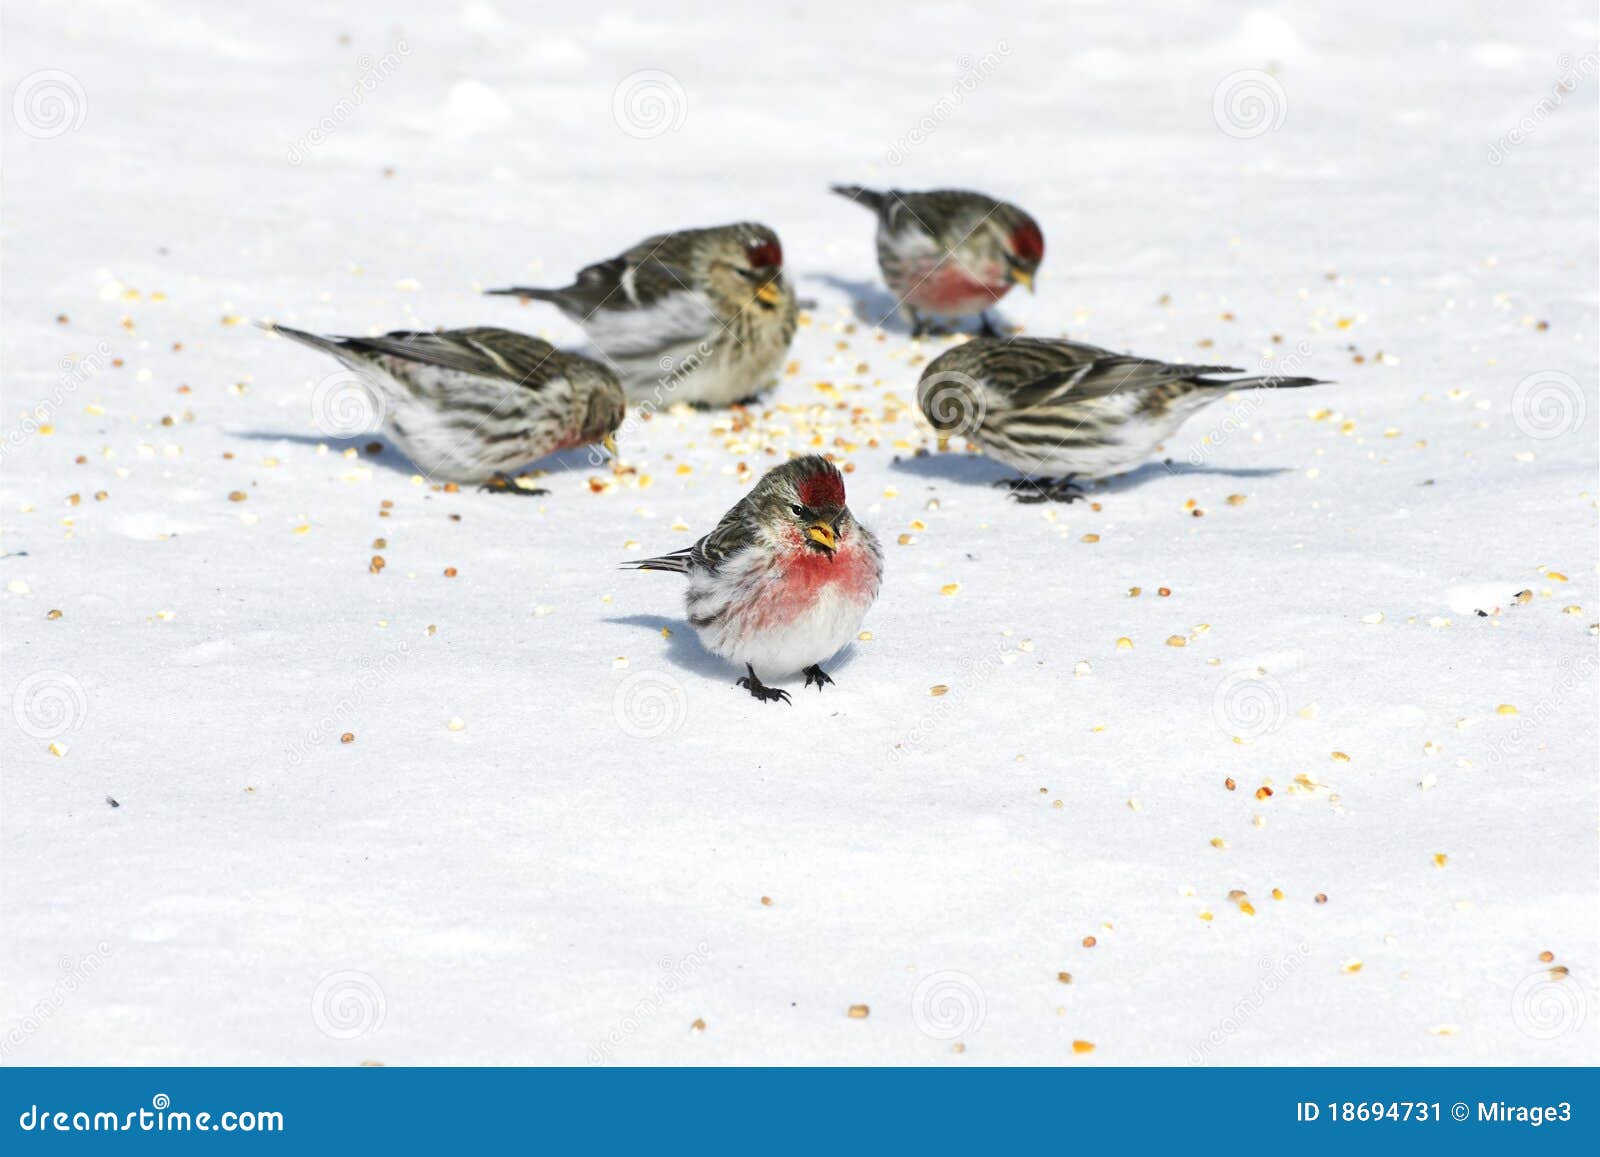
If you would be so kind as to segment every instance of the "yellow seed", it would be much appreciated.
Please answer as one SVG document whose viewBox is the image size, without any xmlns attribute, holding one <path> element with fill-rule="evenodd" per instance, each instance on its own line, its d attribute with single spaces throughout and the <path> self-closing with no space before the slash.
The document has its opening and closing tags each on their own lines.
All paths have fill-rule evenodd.
<svg viewBox="0 0 1600 1157">
<path fill-rule="evenodd" d="M 1440 868 L 1445 867 L 1448 861 L 1448 854 L 1440 853 L 1435 853 L 1432 858 L 1435 867 Z"/>
<path fill-rule="evenodd" d="M 1342 751 L 1332 751 L 1331 758 L 1337 762 L 1350 762 L 1350 756 Z"/>
<path fill-rule="evenodd" d="M 1185 647 L 1187 644 L 1187 640 L 1184 636 L 1178 635 L 1172 635 L 1167 638 L 1166 643 L 1169 647 Z"/>
<path fill-rule="evenodd" d="M 1074 1053 L 1080 1055 L 1092 1052 L 1096 1048 L 1095 1044 L 1089 1041 L 1080 1039 L 1072 1041 L 1072 1048 Z"/>
<path fill-rule="evenodd" d="M 1284 894 L 1282 890 L 1277 887 L 1273 888 L 1271 893 L 1272 897 L 1275 901 L 1282 901 L 1284 898 Z"/>
<path fill-rule="evenodd" d="M 1087 533 L 1082 536 L 1080 541 L 1086 543 L 1097 543 L 1100 539 L 1100 535 L 1092 533 Z"/>
<path fill-rule="evenodd" d="M 949 583 L 941 586 L 940 591 L 941 595 L 946 596 L 952 596 L 959 591 L 961 583 Z"/>
<path fill-rule="evenodd" d="M 1116 645 L 1117 649 L 1126 651 L 1133 649 L 1133 643 L 1131 639 L 1127 637 L 1122 637 L 1117 640 Z"/>
<path fill-rule="evenodd" d="M 1503 716 L 1513 716 L 1519 714 L 1518 710 L 1513 704 L 1500 704 L 1496 709 L 1497 714 Z"/>
<path fill-rule="evenodd" d="M 864 1019 L 868 1017 L 870 1012 L 869 1006 L 864 1004 L 856 1004 L 849 1007 L 848 1012 L 848 1016 L 853 1019 Z"/>
<path fill-rule="evenodd" d="M 949 690 L 948 685 L 942 684 L 931 685 L 929 690 L 929 694 L 934 697 L 941 697 L 947 694 Z"/>
</svg>

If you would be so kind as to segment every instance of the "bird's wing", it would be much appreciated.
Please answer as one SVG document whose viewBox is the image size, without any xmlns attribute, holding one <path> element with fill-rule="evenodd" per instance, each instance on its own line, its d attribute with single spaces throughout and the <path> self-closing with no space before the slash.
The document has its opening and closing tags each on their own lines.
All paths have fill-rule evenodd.
<svg viewBox="0 0 1600 1157">
<path fill-rule="evenodd" d="M 561 371 L 559 352 L 546 341 L 513 331 L 488 326 L 435 332 L 399 331 L 372 338 L 348 338 L 344 344 L 347 349 L 455 371 L 478 377 L 505 381 L 538 389 Z"/>
<path fill-rule="evenodd" d="M 1157 360 L 1113 353 L 1091 345 L 1060 339 L 1042 339 L 1037 343 L 1042 359 L 1050 367 L 1012 392 L 1008 401 L 1016 410 L 1055 404 L 1064 400 L 1078 401 L 1102 399 L 1125 393 L 1135 397 L 1142 396 L 1154 389 L 1192 380 L 1208 373 L 1243 372 L 1231 367 L 1172 364 Z"/>
</svg>

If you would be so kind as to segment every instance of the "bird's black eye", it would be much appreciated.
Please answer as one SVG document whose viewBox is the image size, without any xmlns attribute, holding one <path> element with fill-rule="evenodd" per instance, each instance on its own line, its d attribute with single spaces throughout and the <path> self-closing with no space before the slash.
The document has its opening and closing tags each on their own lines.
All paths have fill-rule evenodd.
<svg viewBox="0 0 1600 1157">
<path fill-rule="evenodd" d="M 791 510 L 797 517 L 802 518 L 807 517 L 807 511 L 803 506 L 796 504 L 791 505 Z"/>
</svg>

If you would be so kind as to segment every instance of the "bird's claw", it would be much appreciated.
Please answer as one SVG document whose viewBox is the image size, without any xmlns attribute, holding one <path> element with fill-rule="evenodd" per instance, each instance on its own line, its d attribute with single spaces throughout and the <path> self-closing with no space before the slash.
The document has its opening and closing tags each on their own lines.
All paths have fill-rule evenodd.
<svg viewBox="0 0 1600 1157">
<path fill-rule="evenodd" d="M 805 686 L 815 685 L 820 692 L 824 685 L 832 685 L 835 681 L 818 666 L 814 664 L 804 670 L 805 680 Z"/>
<path fill-rule="evenodd" d="M 541 496 L 548 495 L 551 491 L 541 488 L 525 488 L 519 485 L 515 479 L 502 473 L 498 473 L 478 486 L 478 492 L 503 493 L 510 493 L 522 496 Z"/>
<path fill-rule="evenodd" d="M 779 688 L 769 687 L 762 683 L 756 675 L 751 665 L 747 664 L 747 676 L 737 680 L 736 685 L 748 690 L 753 697 L 762 702 L 782 701 L 793 704 L 789 693 Z"/>
<path fill-rule="evenodd" d="M 999 481 L 995 485 L 1009 487 L 1011 499 L 1023 504 L 1034 504 L 1053 501 L 1069 504 L 1086 497 L 1084 490 L 1070 476 L 1062 479 L 1037 479 L 1029 478 L 1007 479 Z"/>
</svg>

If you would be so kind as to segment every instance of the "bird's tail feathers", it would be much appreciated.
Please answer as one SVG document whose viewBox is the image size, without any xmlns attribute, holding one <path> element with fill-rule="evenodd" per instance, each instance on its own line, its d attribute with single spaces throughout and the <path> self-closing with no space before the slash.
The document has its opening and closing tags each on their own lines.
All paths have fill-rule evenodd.
<svg viewBox="0 0 1600 1157">
<path fill-rule="evenodd" d="M 484 290 L 485 295 L 516 296 L 520 298 L 550 302 L 560 305 L 571 287 L 555 288 L 544 288 L 521 286 Z"/>
<path fill-rule="evenodd" d="M 641 571 L 663 571 L 687 574 L 689 569 L 691 560 L 691 551 L 686 549 L 663 556 L 637 561 L 630 560 L 620 564 L 622 569 Z"/>
<path fill-rule="evenodd" d="M 1286 377 L 1266 375 L 1228 380 L 1216 380 L 1200 379 L 1198 384 L 1225 391 L 1256 389 L 1289 389 L 1334 384 L 1330 381 L 1305 377 Z"/>
<path fill-rule="evenodd" d="M 862 205 L 875 211 L 881 210 L 886 202 L 885 194 L 856 185 L 847 185 L 841 184 L 829 186 L 832 192 Z"/>
<path fill-rule="evenodd" d="M 340 338 L 325 336 L 268 321 L 255 321 L 255 325 L 262 330 L 289 338 L 308 346 L 341 357 L 345 355 L 344 341 Z"/>
</svg>

